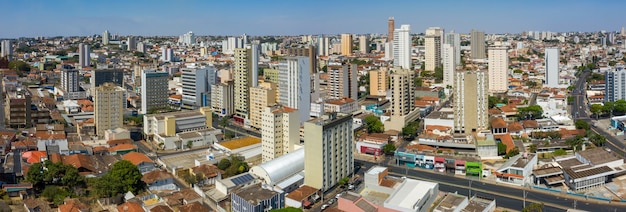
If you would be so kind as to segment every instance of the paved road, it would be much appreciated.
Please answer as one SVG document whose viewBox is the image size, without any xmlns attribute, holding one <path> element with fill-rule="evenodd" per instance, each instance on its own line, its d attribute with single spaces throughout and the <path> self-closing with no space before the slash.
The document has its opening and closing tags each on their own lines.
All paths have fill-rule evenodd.
<svg viewBox="0 0 626 212">
<path fill-rule="evenodd" d="M 590 211 L 596 211 L 601 208 L 605 211 L 626 211 L 626 204 L 618 203 L 608 203 L 592 200 L 586 200 L 568 195 L 553 193 L 548 193 L 544 191 L 523 188 L 492 184 L 484 181 L 474 181 L 473 180 L 434 172 L 431 170 L 406 168 L 397 166 L 390 164 L 386 164 L 391 174 L 401 176 L 407 175 L 412 178 L 437 182 L 440 183 L 440 190 L 448 192 L 456 192 L 467 195 L 470 189 L 470 181 L 473 181 L 471 187 L 472 195 L 478 193 L 479 196 L 485 196 L 495 198 L 497 206 L 514 209 L 522 209 L 524 204 L 523 195 L 523 191 L 527 191 L 526 205 L 530 204 L 530 202 L 541 202 L 545 203 L 545 211 L 563 211 L 567 209 L 576 207 L 578 209 Z M 376 164 L 365 161 L 357 161 L 369 168 Z"/>
<path fill-rule="evenodd" d="M 586 103 L 585 102 L 586 80 L 589 74 L 590 74 L 589 70 L 585 70 L 578 78 L 577 82 L 575 84 L 575 88 L 570 95 L 574 97 L 574 101 L 572 103 L 571 111 L 572 115 L 575 119 L 580 118 L 587 118 L 588 116 L 586 111 L 587 107 Z"/>
</svg>

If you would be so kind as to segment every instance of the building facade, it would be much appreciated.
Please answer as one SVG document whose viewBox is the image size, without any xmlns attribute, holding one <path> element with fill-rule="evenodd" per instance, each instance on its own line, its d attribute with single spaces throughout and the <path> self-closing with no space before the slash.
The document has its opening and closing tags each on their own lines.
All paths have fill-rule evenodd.
<svg viewBox="0 0 626 212">
<path fill-rule="evenodd" d="M 327 97 L 334 99 L 339 99 L 345 97 L 354 99 L 358 99 L 358 87 L 357 64 L 350 64 L 330 63 L 327 67 L 329 76 L 328 87 L 329 89 Z"/>
<path fill-rule="evenodd" d="M 299 133 L 300 125 L 299 114 L 297 110 L 295 109 L 279 105 L 265 107 L 262 116 L 262 125 L 261 129 L 262 141 L 262 162 L 264 163 L 286 154 L 294 150 L 294 145 L 300 144 L 300 138 Z"/>
<path fill-rule="evenodd" d="M 80 43 L 78 47 L 79 53 L 79 64 L 80 68 L 89 67 L 90 65 L 90 47 L 88 44 Z"/>
<path fill-rule="evenodd" d="M 0 53 L 0 57 L 5 57 L 9 60 L 11 60 L 10 55 L 14 54 L 13 53 L 12 41 L 10 40 L 2 40 L 2 42 L 0 44 L 0 48 L 1 52 Z"/>
<path fill-rule="evenodd" d="M 76 92 L 80 91 L 79 84 L 79 71 L 73 67 L 68 65 L 64 65 L 61 71 L 61 84 L 62 89 L 66 92 Z"/>
<path fill-rule="evenodd" d="M 430 71 L 434 71 L 437 67 L 441 66 L 441 58 L 442 38 L 444 34 L 443 28 L 437 27 L 431 27 L 426 30 L 425 37 L 425 59 L 424 57 L 425 63 L 425 70 Z"/>
<path fill-rule="evenodd" d="M 195 69 L 187 68 L 183 68 L 181 76 L 182 86 L 182 108 L 191 110 L 196 109 L 200 107 L 210 106 L 211 84 L 217 83 L 217 72 L 214 66 L 206 66 L 204 67 Z M 203 94 L 209 95 L 205 98 L 203 98 Z"/>
<path fill-rule="evenodd" d="M 471 51 L 471 59 L 484 59 L 486 58 L 485 45 L 485 33 L 481 31 L 473 30 L 472 29 L 470 33 L 471 39 L 470 43 Z"/>
<path fill-rule="evenodd" d="M 447 87 L 453 85 L 454 83 L 454 73 L 456 69 L 456 58 L 455 51 L 456 51 L 453 45 L 453 44 L 446 43 L 443 45 L 442 52 L 443 74 L 443 85 Z"/>
<path fill-rule="evenodd" d="M 151 111 L 151 110 L 162 109 L 168 105 L 168 84 L 169 76 L 167 72 L 159 72 L 155 70 L 143 70 L 141 77 L 141 109 L 140 113 L 145 114 Z"/>
<path fill-rule="evenodd" d="M 308 57 L 288 57 L 284 60 L 279 62 L 278 68 L 279 70 L 279 97 L 278 102 L 285 106 L 293 108 L 298 110 L 300 114 L 299 118 L 301 122 L 309 120 L 309 116 L 311 101 L 310 71 L 309 70 Z"/>
<path fill-rule="evenodd" d="M 608 71 L 605 72 L 605 102 L 614 102 L 617 100 L 626 100 L 626 69 L 623 67 L 618 67 L 614 70 Z"/>
<path fill-rule="evenodd" d="M 377 70 L 373 70 L 369 71 L 370 82 L 369 91 L 369 95 L 378 96 L 386 96 L 388 88 L 388 84 L 387 80 L 388 76 L 388 69 L 385 67 L 381 67 L 381 68 Z"/>
<path fill-rule="evenodd" d="M 96 134 L 99 136 L 104 136 L 106 130 L 120 128 L 118 127 L 123 127 L 123 114 L 126 97 L 126 90 L 112 83 L 105 83 L 95 89 L 94 98 L 94 121 L 96 128 Z"/>
<path fill-rule="evenodd" d="M 360 36 L 359 37 L 359 50 L 361 54 L 368 54 L 370 51 L 370 41 L 368 36 L 366 35 L 362 35 Z"/>
<path fill-rule="evenodd" d="M 352 51 L 353 43 L 352 34 L 341 34 L 341 55 L 348 56 L 352 56 Z"/>
<path fill-rule="evenodd" d="M 257 84 L 258 72 L 258 64 L 254 64 L 254 61 L 258 61 L 258 49 L 251 46 L 247 48 L 236 48 L 234 51 L 235 62 L 234 75 L 234 113 L 238 121 L 242 121 L 245 123 L 249 123 L 250 103 L 250 87 L 251 87 Z"/>
<path fill-rule="evenodd" d="M 455 65 L 461 65 L 461 55 L 460 37 L 459 33 L 454 32 L 454 30 L 453 30 L 448 33 L 446 33 L 444 43 L 446 44 L 450 44 L 454 50 Z"/>
<path fill-rule="evenodd" d="M 394 66 L 399 66 L 405 69 L 411 69 L 411 47 L 412 39 L 410 35 L 410 25 L 401 25 L 401 28 L 394 31 L 394 38 L 392 47 L 393 57 Z"/>
<path fill-rule="evenodd" d="M 454 100 L 453 106 L 454 114 L 454 129 L 456 133 L 461 133 L 470 134 L 484 129 L 488 129 L 489 125 L 488 116 L 488 79 L 486 71 L 455 71 Z"/>
<path fill-rule="evenodd" d="M 269 82 L 261 82 L 259 86 L 253 87 L 250 88 L 250 126 L 251 126 L 257 129 L 262 129 L 262 115 L 266 107 L 276 104 L 276 91 L 277 89 L 276 84 Z"/>
<path fill-rule="evenodd" d="M 97 69 L 92 72 L 91 75 L 90 79 L 90 83 L 92 87 L 97 87 L 107 82 L 110 82 L 116 85 L 121 87 L 124 86 L 124 73 L 122 69 Z"/>
<path fill-rule="evenodd" d="M 490 47 L 488 50 L 488 64 L 489 86 L 489 93 L 505 93 L 508 89 L 508 75 L 507 73 L 509 65 L 509 61 L 507 47 L 501 46 L 496 47 Z"/>
<path fill-rule="evenodd" d="M 211 87 L 212 92 L 211 97 L 211 105 L 213 112 L 217 114 L 221 117 L 233 115 L 234 111 L 234 85 L 233 81 L 229 81 L 225 83 L 220 83 L 212 84 Z"/>
<path fill-rule="evenodd" d="M 549 87 L 558 87 L 559 85 L 559 65 L 560 61 L 559 56 L 560 53 L 559 48 L 545 48 L 545 54 L 544 58 L 545 66 L 545 79 L 544 86 Z"/>
</svg>

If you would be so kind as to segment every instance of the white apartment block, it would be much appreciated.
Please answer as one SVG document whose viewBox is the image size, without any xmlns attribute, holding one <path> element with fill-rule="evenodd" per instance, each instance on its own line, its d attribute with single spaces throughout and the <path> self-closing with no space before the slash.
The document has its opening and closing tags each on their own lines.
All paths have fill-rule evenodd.
<svg viewBox="0 0 626 212">
<path fill-rule="evenodd" d="M 490 47 L 488 50 L 488 64 L 489 86 L 489 93 L 505 93 L 508 89 L 508 73 L 507 75 L 509 61 L 507 47 L 499 46 L 501 47 Z"/>
<path fill-rule="evenodd" d="M 411 44 L 412 42 L 410 32 L 410 25 L 401 25 L 401 29 L 394 29 L 394 35 L 393 46 L 391 47 L 393 52 L 392 54 L 393 58 L 394 66 L 399 66 L 405 69 L 411 69 Z"/>
<path fill-rule="evenodd" d="M 310 114 L 311 100 L 310 96 L 311 92 L 309 64 L 309 58 L 300 56 L 298 57 L 289 57 L 284 60 L 279 62 L 278 68 L 279 72 L 279 97 L 278 102 L 285 106 L 293 108 L 298 110 L 300 114 L 299 118 L 301 122 L 309 120 Z"/>
</svg>

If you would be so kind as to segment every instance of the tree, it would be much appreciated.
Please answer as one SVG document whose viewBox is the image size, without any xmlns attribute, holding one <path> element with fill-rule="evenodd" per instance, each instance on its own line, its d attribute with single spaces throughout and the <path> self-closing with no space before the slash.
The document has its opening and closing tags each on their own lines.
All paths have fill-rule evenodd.
<svg viewBox="0 0 626 212">
<path fill-rule="evenodd" d="M 544 204 L 545 203 L 532 203 L 522 209 L 522 212 L 543 212 Z"/>
<path fill-rule="evenodd" d="M 579 119 L 575 121 L 575 127 L 578 129 L 582 129 L 589 130 L 590 128 L 590 126 L 586 121 Z"/>
<path fill-rule="evenodd" d="M 498 155 L 504 155 L 506 154 L 506 150 L 507 146 L 501 142 L 499 142 L 497 143 Z"/>
<path fill-rule="evenodd" d="M 111 182 L 122 184 L 117 187 L 118 191 L 117 193 L 125 193 L 129 191 L 136 194 L 145 188 L 145 183 L 141 179 L 142 175 L 137 166 L 126 160 L 122 160 L 115 163 L 110 171 L 106 175 L 109 179 L 114 180 Z"/>
<path fill-rule="evenodd" d="M 532 119 L 530 120 L 538 119 L 543 117 L 543 109 L 538 105 L 530 105 L 532 106 L 518 108 L 518 113 L 517 115 L 520 120 L 525 120 Z"/>
<path fill-rule="evenodd" d="M 412 140 L 417 133 L 417 132 L 419 125 L 419 121 L 409 122 L 404 128 L 403 126 L 402 133 L 403 135 L 411 140 Z"/>
<path fill-rule="evenodd" d="M 524 84 L 527 86 L 531 88 L 536 88 L 538 86 L 537 82 L 533 81 L 528 81 Z"/>
<path fill-rule="evenodd" d="M 590 110 L 593 115 L 596 115 L 596 119 L 598 119 L 600 114 L 603 112 L 603 106 L 599 104 L 593 104 L 590 106 Z"/>
<path fill-rule="evenodd" d="M 396 147 L 393 143 L 389 143 L 383 146 L 383 152 L 386 154 L 391 154 L 395 152 L 396 148 Z"/>
<path fill-rule="evenodd" d="M 46 186 L 46 187 L 41 194 L 41 196 L 45 197 L 48 201 L 53 202 L 54 206 L 57 206 L 63 203 L 66 197 L 70 197 L 71 193 L 64 189 L 60 187 L 56 186 Z"/>
<path fill-rule="evenodd" d="M 566 153 L 568 152 L 562 149 L 558 149 L 552 152 L 553 156 L 560 156 L 568 154 Z"/>
<path fill-rule="evenodd" d="M 608 115 L 613 115 L 614 105 L 614 103 L 612 102 L 605 102 L 603 106 L 602 107 L 602 112 L 605 113 L 610 114 Z"/>
<path fill-rule="evenodd" d="M 366 128 L 369 134 L 370 133 L 380 133 L 384 132 L 384 126 L 383 124 L 377 116 L 373 115 L 370 115 L 364 118 L 364 122 L 366 123 Z"/>
<path fill-rule="evenodd" d="M 589 139 L 594 145 L 599 146 L 604 146 L 607 141 L 606 137 L 605 137 L 602 135 L 595 133 L 590 133 L 592 134 L 588 136 Z"/>
<path fill-rule="evenodd" d="M 572 149 L 574 151 L 578 151 L 582 149 L 582 146 L 584 142 L 583 138 L 580 136 L 576 136 L 576 137 L 568 139 L 565 142 L 565 144 L 569 145 Z"/>
<path fill-rule="evenodd" d="M 229 159 L 225 158 L 221 160 L 220 161 L 218 164 L 218 168 L 222 170 L 226 170 L 227 168 L 231 166 L 231 161 Z"/>
<path fill-rule="evenodd" d="M 512 149 L 508 152 L 506 154 L 504 157 L 504 158 L 508 158 L 518 155 L 520 152 L 518 148 L 519 147 L 516 147 Z"/>
<path fill-rule="evenodd" d="M 530 145 L 529 146 L 529 152 L 534 153 L 536 153 L 538 148 L 536 144 L 532 144 Z"/>
<path fill-rule="evenodd" d="M 36 188 L 42 189 L 45 185 L 45 181 L 46 171 L 45 171 L 42 163 L 34 163 L 28 170 L 27 174 L 25 178 L 26 181 L 32 183 L 35 188 L 38 189 Z"/>
<path fill-rule="evenodd" d="M 17 60 L 13 60 L 15 61 L 10 61 L 8 67 L 9 69 L 14 70 L 16 71 L 18 75 L 23 76 L 24 71 L 25 72 L 29 72 L 31 67 L 30 66 L 29 64 L 23 61 Z"/>
<path fill-rule="evenodd" d="M 622 115 L 626 113 L 626 100 L 618 100 L 614 102 L 614 110 L 613 110 L 616 115 Z"/>
<path fill-rule="evenodd" d="M 514 68 L 513 73 L 520 74 L 524 73 L 523 72 L 523 71 L 519 69 L 515 69 Z"/>
<path fill-rule="evenodd" d="M 133 53 L 133 56 L 138 57 L 145 57 L 145 54 L 143 52 L 139 52 L 137 51 Z"/>
<path fill-rule="evenodd" d="M 350 180 L 349 177 L 345 177 L 343 178 L 336 183 L 341 187 L 345 186 L 349 181 Z"/>
<path fill-rule="evenodd" d="M 434 71 L 435 82 L 437 83 L 441 83 L 443 80 L 443 66 L 437 66 Z"/>
</svg>

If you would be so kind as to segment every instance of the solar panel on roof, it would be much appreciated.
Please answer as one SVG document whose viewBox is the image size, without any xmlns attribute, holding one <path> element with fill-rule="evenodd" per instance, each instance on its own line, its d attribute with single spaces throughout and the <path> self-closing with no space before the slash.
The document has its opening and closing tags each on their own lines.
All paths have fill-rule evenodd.
<svg viewBox="0 0 626 212">
<path fill-rule="evenodd" d="M 254 179 L 250 174 L 244 174 L 246 175 L 239 176 L 232 179 L 230 180 L 236 185 L 240 185 L 250 181 Z"/>
</svg>

